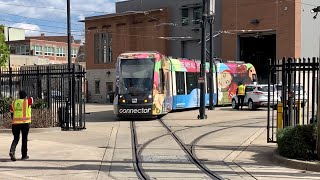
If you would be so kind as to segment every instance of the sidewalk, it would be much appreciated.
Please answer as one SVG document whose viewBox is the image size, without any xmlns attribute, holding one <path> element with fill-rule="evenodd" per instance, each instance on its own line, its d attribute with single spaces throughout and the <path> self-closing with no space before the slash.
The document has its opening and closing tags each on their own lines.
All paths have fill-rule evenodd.
<svg viewBox="0 0 320 180">
<path fill-rule="evenodd" d="M 11 134 L 1 134 L 0 140 L 2 143 L 0 150 L 0 173 L 1 179 L 16 179 L 20 178 L 31 179 L 95 179 L 101 163 L 105 150 L 108 145 L 108 141 L 112 128 L 109 128 L 98 123 L 97 125 L 89 126 L 88 130 L 76 132 L 63 132 L 35 133 L 29 133 L 29 153 L 30 159 L 26 161 L 17 160 L 16 162 L 10 162 L 8 155 L 9 148 L 12 138 Z M 20 148 L 22 143 L 19 143 L 17 147 L 16 157 L 21 158 Z M 96 128 L 96 132 L 92 130 Z"/>
<path fill-rule="evenodd" d="M 73 179 L 78 180 L 97 179 L 99 170 L 102 168 L 102 159 L 106 156 L 107 148 L 110 147 L 109 142 L 113 130 L 117 126 L 118 122 L 113 122 L 112 117 L 112 106 L 98 105 L 90 105 L 86 109 L 88 113 L 86 116 L 87 119 L 86 130 L 78 131 L 59 131 L 55 128 L 47 130 L 31 130 L 29 134 L 28 149 L 29 160 L 25 161 L 18 160 L 22 157 L 20 152 L 21 144 L 21 139 L 17 147 L 16 153 L 17 161 L 12 163 L 8 155 L 12 137 L 11 132 L 5 133 L 5 130 L 0 135 L 0 140 L 1 144 L 0 151 L 0 179 L 57 179 Z"/>
<path fill-rule="evenodd" d="M 120 161 L 112 162 L 115 148 L 119 151 L 123 150 L 116 145 L 117 139 L 126 138 L 130 141 L 129 135 L 117 135 L 116 131 L 128 131 L 127 127 L 119 127 L 119 122 L 112 120 L 112 108 L 101 105 L 92 106 L 88 108 L 87 129 L 82 131 L 71 131 L 33 132 L 29 133 L 29 153 L 30 159 L 26 161 L 21 161 L 11 162 L 8 155 L 9 147 L 13 136 L 9 133 L 0 133 L 0 140 L 1 144 L 0 151 L 0 179 L 41 179 L 45 180 L 56 179 L 80 180 L 95 179 L 113 179 L 109 173 L 111 167 L 114 173 L 127 173 L 132 179 L 136 179 L 130 158 L 130 154 L 125 155 L 124 161 Z M 276 147 L 276 144 L 266 143 L 266 130 L 262 129 L 253 136 L 243 143 L 233 155 L 232 162 L 233 170 L 237 173 L 244 179 L 320 179 L 320 173 L 307 172 L 278 166 L 273 163 L 272 154 Z M 167 120 L 188 122 L 191 126 L 195 121 L 196 114 L 193 110 L 186 112 L 182 112 L 167 116 Z M 233 117 L 231 112 L 215 110 L 210 112 L 208 116 L 216 119 L 216 121 L 223 121 L 223 116 Z M 245 112 L 240 112 L 236 118 L 248 117 Z M 17 158 L 21 157 L 20 151 L 21 141 L 17 147 Z M 250 117 L 255 117 L 255 114 Z"/>
<path fill-rule="evenodd" d="M 276 148 L 276 143 L 266 143 L 266 129 L 262 134 L 253 141 L 234 161 L 246 172 L 255 178 L 258 179 L 268 180 L 273 179 L 279 180 L 280 179 L 320 179 L 320 173 L 316 172 L 312 172 L 295 169 L 288 168 L 281 166 L 277 165 L 273 160 L 273 153 Z"/>
</svg>

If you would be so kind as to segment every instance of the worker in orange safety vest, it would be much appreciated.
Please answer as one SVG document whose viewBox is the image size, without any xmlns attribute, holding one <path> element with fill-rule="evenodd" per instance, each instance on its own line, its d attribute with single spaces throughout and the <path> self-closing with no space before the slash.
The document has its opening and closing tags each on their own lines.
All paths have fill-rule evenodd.
<svg viewBox="0 0 320 180">
<path fill-rule="evenodd" d="M 24 91 L 20 91 L 19 94 L 19 99 L 13 101 L 11 105 L 10 110 L 12 114 L 12 131 L 14 138 L 12 142 L 9 155 L 12 161 L 16 161 L 15 153 L 16 147 L 19 141 L 20 137 L 20 130 L 22 134 L 22 141 L 21 152 L 22 158 L 20 159 L 25 160 L 30 158 L 27 154 L 28 149 L 27 148 L 28 135 L 31 121 L 31 106 L 33 103 L 33 98 L 31 97 L 27 97 L 27 93 Z"/>
</svg>

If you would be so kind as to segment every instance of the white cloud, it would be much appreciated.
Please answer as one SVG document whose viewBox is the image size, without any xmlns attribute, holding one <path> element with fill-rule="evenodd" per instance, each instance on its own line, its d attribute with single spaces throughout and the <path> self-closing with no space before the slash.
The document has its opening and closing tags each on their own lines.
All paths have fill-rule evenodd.
<svg viewBox="0 0 320 180">
<path fill-rule="evenodd" d="M 66 19 L 67 14 L 66 10 L 67 6 L 67 1 L 65 0 L 46 1 L 40 0 L 32 0 L 34 1 L 26 0 L 14 0 L 10 1 L 4 0 L 0 0 L 0 12 L 8 13 L 37 18 L 49 19 L 53 20 L 54 19 Z M 70 5 L 71 3 L 71 15 L 76 16 L 83 15 L 88 16 L 92 15 L 96 13 L 110 13 L 115 11 L 115 0 L 97 0 L 93 1 L 81 0 L 71 0 Z M 11 6 L 5 4 L 16 4 L 22 6 Z M 39 6 L 37 7 L 31 7 L 33 6 Z"/>
<path fill-rule="evenodd" d="M 86 17 L 82 14 L 81 14 L 78 16 L 79 20 L 84 20 L 85 18 Z"/>
<path fill-rule="evenodd" d="M 17 23 L 10 26 L 23 29 L 25 29 L 26 36 L 36 36 L 41 34 L 40 31 L 40 27 L 36 25 L 32 24 L 22 23 Z"/>
<path fill-rule="evenodd" d="M 67 2 L 66 0 L 31 0 L 0 0 L 0 20 L 3 19 L 2 21 L 5 25 L 18 24 L 18 26 L 27 29 L 38 30 L 40 29 L 44 31 L 53 32 L 52 34 L 56 33 L 60 35 L 64 34 L 64 30 L 67 26 L 66 22 L 67 16 L 66 6 Z M 115 12 L 115 2 L 122 1 L 124 0 L 96 0 L 92 1 L 84 0 L 71 0 L 71 17 L 72 29 L 77 30 L 83 30 L 83 23 L 77 22 L 84 19 L 85 17 L 99 15 L 107 13 L 111 13 Z M 41 32 L 31 31 L 30 30 L 25 32 L 29 35 L 39 35 Z M 43 20 L 55 21 L 56 22 L 41 21 Z M 24 18 L 26 17 L 32 17 L 30 18 Z M 55 27 L 61 27 L 59 28 L 53 28 Z M 7 15 L 12 14 L 14 15 Z"/>
</svg>

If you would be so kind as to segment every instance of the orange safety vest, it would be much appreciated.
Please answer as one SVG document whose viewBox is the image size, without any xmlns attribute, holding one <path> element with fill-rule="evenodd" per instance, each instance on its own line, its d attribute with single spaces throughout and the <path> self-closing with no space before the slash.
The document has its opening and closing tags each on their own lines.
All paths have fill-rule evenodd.
<svg viewBox="0 0 320 180">
<path fill-rule="evenodd" d="M 245 95 L 245 86 L 244 85 L 240 85 L 238 88 L 238 95 Z"/>
<path fill-rule="evenodd" d="M 31 123 L 31 106 L 28 106 L 28 99 L 19 99 L 12 102 L 13 114 L 12 124 L 16 124 Z"/>
</svg>

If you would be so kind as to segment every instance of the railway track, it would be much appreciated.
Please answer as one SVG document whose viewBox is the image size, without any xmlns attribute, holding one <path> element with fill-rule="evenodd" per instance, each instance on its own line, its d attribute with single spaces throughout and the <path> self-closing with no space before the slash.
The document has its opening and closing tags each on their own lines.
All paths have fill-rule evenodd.
<svg viewBox="0 0 320 180">
<path fill-rule="evenodd" d="M 142 180 L 149 180 L 150 178 L 144 171 L 142 167 L 141 160 L 141 156 L 138 155 L 139 144 L 138 143 L 136 129 L 135 122 L 133 121 L 132 120 L 130 126 L 131 130 L 132 146 L 133 162 L 134 168 L 139 179 Z"/>
<path fill-rule="evenodd" d="M 178 144 L 188 157 L 190 161 L 194 164 L 204 173 L 209 177 L 212 179 L 217 180 L 224 179 L 217 174 L 211 171 L 202 164 L 192 153 L 187 146 L 161 119 L 158 119 L 158 121 L 168 132 L 153 139 L 140 146 L 137 138 L 137 134 L 136 130 L 135 121 L 130 122 L 132 142 L 132 149 L 133 159 L 132 157 L 134 168 L 135 170 L 139 179 L 143 180 L 147 180 L 152 179 L 145 172 L 142 167 L 141 151 L 143 150 L 146 145 L 144 144 L 149 144 L 153 141 L 167 135 L 170 135 Z"/>
<path fill-rule="evenodd" d="M 197 166 L 198 168 L 212 179 L 216 180 L 220 180 L 224 179 L 217 174 L 209 169 L 200 162 L 197 158 L 189 149 L 186 145 L 164 122 L 160 119 L 157 120 L 162 124 L 162 125 L 165 129 L 166 128 L 169 133 L 179 145 L 184 152 L 185 152 L 191 162 Z"/>
<path fill-rule="evenodd" d="M 200 169 L 205 174 L 212 179 L 217 180 L 224 179 L 216 173 L 207 168 L 204 164 L 202 164 L 195 154 L 195 150 L 194 148 L 196 143 L 201 139 L 210 134 L 229 129 L 233 128 L 238 127 L 238 125 L 234 126 L 226 127 L 208 132 L 196 138 L 191 142 L 188 147 L 175 133 L 191 129 L 196 128 L 207 126 L 227 123 L 227 122 L 213 123 L 209 123 L 205 125 L 189 127 L 174 131 L 165 124 L 162 119 L 158 119 L 158 122 L 168 131 L 165 133 L 149 140 L 146 142 L 140 145 L 137 138 L 137 134 L 136 130 L 135 121 L 130 122 L 132 142 L 133 165 L 139 179 L 144 180 L 148 180 L 152 178 L 146 174 L 142 167 L 142 152 L 145 148 L 147 146 L 152 142 L 156 140 L 165 136 L 171 136 L 185 153 L 190 161 Z M 243 123 L 240 125 L 246 125 L 253 124 L 259 122 L 252 122 L 248 123 Z M 234 121 L 240 121 L 239 119 Z M 233 121 L 228 121 L 229 123 Z"/>
</svg>

